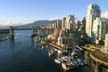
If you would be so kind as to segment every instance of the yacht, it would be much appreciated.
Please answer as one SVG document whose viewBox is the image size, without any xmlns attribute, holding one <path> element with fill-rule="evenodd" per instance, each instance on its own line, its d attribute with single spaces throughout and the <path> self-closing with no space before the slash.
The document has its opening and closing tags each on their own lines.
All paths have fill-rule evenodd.
<svg viewBox="0 0 108 72">
<path fill-rule="evenodd" d="M 55 53 L 54 49 L 49 48 L 48 51 L 48 53 L 49 57 L 53 56 Z"/>
<path fill-rule="evenodd" d="M 56 58 L 54 59 L 55 63 L 60 64 L 61 62 L 61 58 Z"/>
<path fill-rule="evenodd" d="M 61 58 L 62 60 L 62 64 L 61 62 L 62 67 L 64 70 L 68 70 L 73 69 L 72 57 L 68 56 L 65 56 Z"/>
<path fill-rule="evenodd" d="M 63 56 L 61 59 L 61 64 L 63 69 L 65 70 L 69 70 L 74 68 L 78 68 L 79 66 L 83 66 L 85 64 L 84 61 L 83 57 L 81 57 L 81 55 L 80 51 L 79 51 L 75 49 L 76 50 L 72 50 L 74 51 L 70 54 L 72 55 L 67 56 Z"/>
<path fill-rule="evenodd" d="M 60 50 L 56 50 L 56 56 L 58 56 L 54 59 L 55 63 L 60 64 L 61 62 L 61 57 L 62 51 Z"/>
</svg>

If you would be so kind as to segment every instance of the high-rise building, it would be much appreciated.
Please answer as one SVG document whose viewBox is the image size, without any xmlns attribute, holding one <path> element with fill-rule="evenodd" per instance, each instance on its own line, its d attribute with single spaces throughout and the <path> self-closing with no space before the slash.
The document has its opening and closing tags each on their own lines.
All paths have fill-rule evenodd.
<svg viewBox="0 0 108 72">
<path fill-rule="evenodd" d="M 70 30 L 75 30 L 76 28 L 75 19 L 74 15 L 70 15 L 66 17 L 65 25 L 65 29 Z"/>
<path fill-rule="evenodd" d="M 74 15 L 69 15 L 67 16 L 62 18 L 62 30 L 65 30 L 74 31 L 78 28 L 79 24 L 78 25 L 79 21 L 76 19 L 75 19 Z"/>
<path fill-rule="evenodd" d="M 107 29 L 108 21 L 107 19 L 97 17 L 95 21 L 94 19 L 93 26 L 93 30 L 92 43 L 96 43 L 97 44 L 101 41 L 105 40 L 105 35 L 108 31 Z"/>
<path fill-rule="evenodd" d="M 58 43 L 57 44 L 62 47 L 65 48 L 69 48 L 74 46 L 74 44 L 79 45 L 80 37 L 79 31 L 76 30 L 80 27 L 80 22 L 76 19 L 75 19 L 74 15 L 68 15 L 70 16 L 63 17 L 62 20 L 62 30 L 60 31 L 58 39 Z"/>
<path fill-rule="evenodd" d="M 86 32 L 89 37 L 92 38 L 93 33 L 92 35 L 93 25 L 93 21 L 97 18 L 95 17 L 100 17 L 100 15 L 101 11 L 99 6 L 95 4 L 90 4 L 88 7 L 86 18 Z"/>
<path fill-rule="evenodd" d="M 105 43 L 104 48 L 101 49 L 101 51 L 108 54 L 108 32 L 105 36 Z"/>
<path fill-rule="evenodd" d="M 65 25 L 66 17 L 63 17 L 62 20 L 62 30 L 65 29 Z"/>
<path fill-rule="evenodd" d="M 105 36 L 105 49 L 106 47 L 108 51 L 108 32 Z"/>
<path fill-rule="evenodd" d="M 86 18 L 84 17 L 82 21 L 83 27 L 84 34 L 86 31 Z"/>
</svg>

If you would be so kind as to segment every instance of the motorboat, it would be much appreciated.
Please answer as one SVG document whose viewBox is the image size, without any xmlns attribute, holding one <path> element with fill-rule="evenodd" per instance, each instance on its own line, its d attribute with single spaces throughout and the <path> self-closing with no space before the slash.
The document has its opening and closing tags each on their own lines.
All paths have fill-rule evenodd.
<svg viewBox="0 0 108 72">
<path fill-rule="evenodd" d="M 60 64 L 62 60 L 61 61 L 61 57 L 62 51 L 60 50 L 55 50 L 56 52 L 56 58 L 54 59 L 55 63 Z"/>
<path fill-rule="evenodd" d="M 61 62 L 62 67 L 64 70 L 68 70 L 73 69 L 73 64 L 71 60 L 72 60 L 72 57 L 66 56 L 65 56 L 61 58 L 62 60 L 62 64 Z"/>
<path fill-rule="evenodd" d="M 69 70 L 74 68 L 73 67 L 72 65 L 67 63 L 68 62 L 64 62 L 61 64 L 63 69 L 65 70 Z"/>
<path fill-rule="evenodd" d="M 83 66 L 84 64 L 84 60 L 83 62 L 82 58 L 78 58 L 77 60 L 79 63 L 79 65 Z"/>
<path fill-rule="evenodd" d="M 54 59 L 55 63 L 60 64 L 61 62 L 61 58 L 58 58 Z"/>
<path fill-rule="evenodd" d="M 41 46 L 42 49 L 44 49 L 44 46 Z"/>
<path fill-rule="evenodd" d="M 56 52 L 52 49 L 48 49 L 48 53 L 49 57 L 53 56 L 55 53 Z"/>
<path fill-rule="evenodd" d="M 78 68 L 80 66 L 80 62 L 79 64 L 78 60 L 74 60 L 72 61 L 73 65 L 74 68 Z"/>
<path fill-rule="evenodd" d="M 85 61 L 83 58 L 81 53 L 79 53 L 81 52 L 77 50 L 73 50 L 71 54 L 72 55 L 66 56 L 61 57 L 61 62 L 62 60 L 61 64 L 63 69 L 65 70 L 69 70 L 74 68 L 78 68 L 80 66 L 86 65 L 85 64 L 84 60 Z"/>
</svg>

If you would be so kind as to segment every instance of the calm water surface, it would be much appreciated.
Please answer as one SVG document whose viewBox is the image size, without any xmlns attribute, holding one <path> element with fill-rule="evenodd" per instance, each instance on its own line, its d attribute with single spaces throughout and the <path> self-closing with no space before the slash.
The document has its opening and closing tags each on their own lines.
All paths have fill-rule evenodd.
<svg viewBox="0 0 108 72">
<path fill-rule="evenodd" d="M 10 40 L 10 39 L 0 42 L 0 72 L 64 72 L 61 67 L 61 66 L 54 63 L 53 59 L 49 58 L 47 53 L 47 49 L 41 50 L 43 49 L 34 46 L 32 42 L 31 35 L 32 31 L 30 30 L 16 30 L 15 32 L 15 36 L 14 40 Z M 90 72 L 90 71 L 89 67 L 85 66 L 81 68 L 68 71 L 69 72 Z"/>
</svg>

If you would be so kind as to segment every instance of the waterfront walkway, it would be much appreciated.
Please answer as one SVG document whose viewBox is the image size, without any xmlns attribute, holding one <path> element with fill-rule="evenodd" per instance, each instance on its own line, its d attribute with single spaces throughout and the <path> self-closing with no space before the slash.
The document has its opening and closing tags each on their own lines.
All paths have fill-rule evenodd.
<svg viewBox="0 0 108 72">
<path fill-rule="evenodd" d="M 81 47 L 76 45 L 75 47 L 81 50 L 85 50 L 91 52 L 92 52 L 99 49 L 99 48 L 94 47 L 90 48 L 82 46 Z M 49 45 L 54 47 L 56 49 L 60 49 L 58 50 L 64 49 L 68 49 L 66 48 L 64 48 L 56 44 L 50 43 L 49 44 Z M 73 47 L 68 47 L 68 48 L 72 48 Z"/>
<path fill-rule="evenodd" d="M 49 43 L 49 45 L 59 50 L 64 49 L 62 47 L 52 43 Z"/>
<path fill-rule="evenodd" d="M 101 50 L 97 50 L 95 51 L 90 54 L 91 58 L 97 62 L 98 62 L 106 66 L 108 66 L 108 54 L 106 54 L 100 51 Z"/>
</svg>

